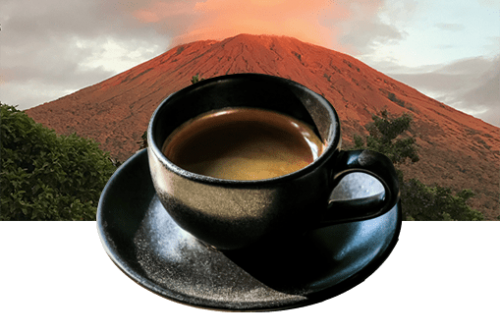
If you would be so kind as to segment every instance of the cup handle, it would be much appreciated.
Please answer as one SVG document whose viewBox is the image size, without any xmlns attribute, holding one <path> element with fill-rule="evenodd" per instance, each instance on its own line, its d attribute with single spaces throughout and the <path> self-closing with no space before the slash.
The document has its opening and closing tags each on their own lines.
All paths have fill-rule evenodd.
<svg viewBox="0 0 500 333">
<path fill-rule="evenodd" d="M 365 198 L 348 200 L 332 200 L 328 205 L 327 210 L 321 222 L 319 227 L 334 225 L 342 223 L 360 221 L 378 217 L 388 212 L 399 201 L 400 195 L 398 177 L 395 169 L 390 159 L 383 154 L 369 150 L 356 150 L 352 151 L 341 151 L 337 157 L 333 169 L 333 176 L 332 191 L 348 173 L 359 172 L 368 174 L 374 177 L 381 182 L 385 189 L 385 193 L 381 195 L 377 195 Z"/>
</svg>

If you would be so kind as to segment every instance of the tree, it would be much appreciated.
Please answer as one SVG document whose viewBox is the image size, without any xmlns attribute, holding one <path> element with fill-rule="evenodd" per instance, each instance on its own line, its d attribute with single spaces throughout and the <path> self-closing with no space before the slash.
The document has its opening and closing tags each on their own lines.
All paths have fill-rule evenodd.
<svg viewBox="0 0 500 333">
<path fill-rule="evenodd" d="M 391 117 L 386 109 L 381 111 L 381 117 L 372 114 L 373 123 L 369 123 L 366 127 L 370 134 L 366 139 L 366 146 L 370 149 L 385 154 L 395 165 L 403 163 L 409 158 L 413 164 L 419 160 L 418 151 L 416 144 L 415 139 L 411 137 L 395 139 L 399 136 L 410 129 L 412 117 L 406 113 L 399 117 Z M 355 140 L 356 150 L 365 146 L 363 139 L 359 136 L 355 135 Z"/>
<path fill-rule="evenodd" d="M 454 196 L 450 188 L 438 186 L 429 187 L 415 179 L 411 179 L 403 184 L 401 191 L 402 202 L 405 220 L 463 220 L 467 221 L 484 220 L 483 214 L 467 206 L 467 200 L 475 195 L 468 189 L 461 190 Z"/>
<path fill-rule="evenodd" d="M 60 135 L 36 122 L 23 112 L 16 109 L 16 107 L 0 103 L 1 117 L 1 169 L 0 173 L 1 199 L 1 220 L 95 220 L 98 201 L 102 190 L 110 177 L 116 169 L 110 156 L 99 149 L 98 144 L 93 140 L 81 138 L 74 134 L 68 136 Z"/>
<path fill-rule="evenodd" d="M 411 128 L 412 117 L 407 114 L 397 117 L 390 116 L 386 109 L 383 109 L 380 116 L 372 115 L 373 122 L 366 125 L 369 135 L 364 139 L 358 135 L 354 135 L 355 149 L 371 149 L 387 155 L 395 165 L 400 185 L 403 220 L 484 220 L 483 214 L 470 208 L 465 202 L 475 195 L 468 189 L 462 190 L 453 196 L 451 188 L 438 186 L 428 187 L 416 179 L 405 180 L 403 173 L 397 166 L 408 161 L 415 163 L 419 161 L 418 151 L 415 140 L 411 137 L 403 138 L 397 138 Z"/>
</svg>

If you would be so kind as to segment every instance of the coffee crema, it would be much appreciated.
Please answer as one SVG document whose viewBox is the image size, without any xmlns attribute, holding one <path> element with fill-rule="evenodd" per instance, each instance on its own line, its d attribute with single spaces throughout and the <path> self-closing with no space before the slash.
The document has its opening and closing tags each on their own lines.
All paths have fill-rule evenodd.
<svg viewBox="0 0 500 333">
<path fill-rule="evenodd" d="M 273 111 L 251 108 L 230 108 L 208 112 L 188 121 L 175 130 L 166 140 L 162 149 L 165 156 L 176 165 L 188 171 L 198 174 L 221 179 L 240 180 L 259 180 L 277 177 L 288 174 L 301 169 L 314 161 L 322 153 L 324 145 L 310 126 L 293 118 Z"/>
</svg>

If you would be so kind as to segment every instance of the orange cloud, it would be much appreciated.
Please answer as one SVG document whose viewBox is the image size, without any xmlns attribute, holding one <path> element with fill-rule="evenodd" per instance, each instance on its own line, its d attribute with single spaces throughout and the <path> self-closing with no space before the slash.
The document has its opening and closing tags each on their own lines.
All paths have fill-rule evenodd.
<svg viewBox="0 0 500 333">
<path fill-rule="evenodd" d="M 203 39 L 220 39 L 241 33 L 285 35 L 295 37 L 304 41 L 327 46 L 335 39 L 335 31 L 331 28 L 322 25 L 322 20 L 332 19 L 347 14 L 339 5 L 336 12 L 332 2 L 327 0 L 313 0 L 309 1 L 297 0 L 276 0 L 272 1 L 256 0 L 239 1 L 221 0 L 208 0 L 204 2 L 198 2 L 194 7 L 194 11 L 200 14 L 200 20 L 193 23 L 185 33 L 177 37 L 175 41 L 179 43 Z"/>
<path fill-rule="evenodd" d="M 244 1 L 224 0 L 208 0 L 204 2 L 195 0 L 187 1 L 168 1 L 164 0 L 151 3 L 144 8 L 133 12 L 134 17 L 144 23 L 158 24 L 162 28 L 158 29 L 171 35 L 175 44 L 185 43 L 197 40 L 214 39 L 221 39 L 241 33 L 281 35 L 295 37 L 301 40 L 342 51 L 347 51 L 337 42 L 341 32 L 342 22 L 352 18 L 364 20 L 374 16 L 384 0 L 308 0 L 248 0 Z"/>
</svg>

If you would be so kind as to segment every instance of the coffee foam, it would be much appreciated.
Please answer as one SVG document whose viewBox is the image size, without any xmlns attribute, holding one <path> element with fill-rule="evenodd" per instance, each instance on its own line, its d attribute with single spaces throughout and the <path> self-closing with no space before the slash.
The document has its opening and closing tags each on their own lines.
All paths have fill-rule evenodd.
<svg viewBox="0 0 500 333">
<path fill-rule="evenodd" d="M 197 117 L 180 126 L 167 138 L 162 149 L 166 157 L 175 164 L 184 169 L 194 173 L 221 179 L 244 180 L 257 180 L 277 177 L 291 173 L 301 169 L 314 161 L 322 152 L 324 145 L 309 125 L 295 119 L 279 113 L 262 109 L 244 108 L 233 108 L 213 111 Z"/>
</svg>

